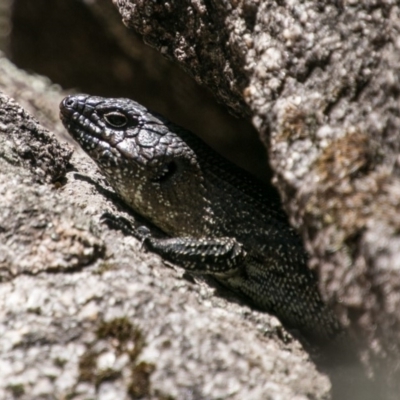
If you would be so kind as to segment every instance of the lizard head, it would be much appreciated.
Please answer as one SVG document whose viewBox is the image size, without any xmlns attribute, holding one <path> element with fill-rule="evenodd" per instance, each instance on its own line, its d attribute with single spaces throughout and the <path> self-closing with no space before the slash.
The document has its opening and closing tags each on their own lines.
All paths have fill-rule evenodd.
<svg viewBox="0 0 400 400">
<path fill-rule="evenodd" d="M 207 202 L 202 193 L 203 177 L 199 163 L 193 148 L 188 142 L 195 141 L 200 148 L 206 145 L 190 133 L 174 125 L 163 118 L 130 99 L 114 99 L 83 95 L 73 95 L 65 98 L 60 105 L 60 116 L 67 130 L 89 156 L 95 161 L 110 184 L 124 201 L 140 214 L 149 219 L 168 233 L 176 229 L 178 222 L 181 231 L 186 220 L 193 219 L 193 209 L 205 208 Z"/>
</svg>

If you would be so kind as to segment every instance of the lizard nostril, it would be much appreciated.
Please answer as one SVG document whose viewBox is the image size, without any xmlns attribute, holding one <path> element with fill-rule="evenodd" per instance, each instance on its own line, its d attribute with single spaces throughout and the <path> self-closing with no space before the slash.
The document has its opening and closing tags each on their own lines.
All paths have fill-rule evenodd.
<svg viewBox="0 0 400 400">
<path fill-rule="evenodd" d="M 63 103 L 62 101 L 63 106 L 68 107 L 73 107 L 75 103 L 74 99 L 70 97 L 66 97 L 63 101 Z"/>
</svg>

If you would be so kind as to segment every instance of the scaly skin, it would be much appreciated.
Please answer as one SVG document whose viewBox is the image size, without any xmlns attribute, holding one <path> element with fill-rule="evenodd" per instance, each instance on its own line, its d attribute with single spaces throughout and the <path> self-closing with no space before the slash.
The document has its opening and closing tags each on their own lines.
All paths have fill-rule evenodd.
<svg viewBox="0 0 400 400">
<path fill-rule="evenodd" d="M 298 329 L 309 339 L 320 341 L 330 341 L 342 330 L 330 310 L 325 306 L 320 297 L 315 276 L 307 267 L 307 258 L 298 236 L 288 223 L 277 196 L 269 191 L 248 174 L 221 157 L 193 134 L 175 125 L 130 99 L 113 99 L 81 95 L 66 97 L 60 105 L 62 121 L 70 133 L 81 146 L 96 162 L 102 172 L 124 202 L 167 234 L 169 239 L 144 238 L 146 247 L 164 258 L 181 266 L 190 272 L 211 274 L 226 286 L 245 297 L 260 309 L 275 313 L 289 327 Z"/>
</svg>

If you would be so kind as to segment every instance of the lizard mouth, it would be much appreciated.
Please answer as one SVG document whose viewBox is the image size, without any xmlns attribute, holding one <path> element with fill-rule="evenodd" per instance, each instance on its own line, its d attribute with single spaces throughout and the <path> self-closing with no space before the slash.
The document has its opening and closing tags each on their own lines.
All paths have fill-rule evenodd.
<svg viewBox="0 0 400 400">
<path fill-rule="evenodd" d="M 92 136 L 92 129 L 88 129 L 90 126 L 90 122 L 83 114 L 84 103 L 87 97 L 83 95 L 78 97 L 76 96 L 69 96 L 63 99 L 60 105 L 60 118 L 63 124 L 71 135 L 81 144 L 80 138 L 82 134 L 86 133 L 87 136 Z"/>
<path fill-rule="evenodd" d="M 102 116 L 97 115 L 96 107 L 102 102 L 93 96 L 83 95 L 72 95 L 63 99 L 60 105 L 60 118 L 65 126 L 73 137 L 80 142 L 79 137 L 82 133 L 89 135 L 99 140 L 109 144 L 112 147 L 116 147 L 120 142 L 124 140 L 125 135 L 123 131 L 118 131 L 115 129 L 107 129 L 105 125 L 101 122 Z"/>
<path fill-rule="evenodd" d="M 60 117 L 62 121 L 77 120 L 78 115 L 83 117 L 82 113 L 84 109 L 86 100 L 90 96 L 86 95 L 81 95 L 77 96 L 68 96 L 63 99 L 60 104 Z"/>
<path fill-rule="evenodd" d="M 62 100 L 60 104 L 60 118 L 63 124 L 73 138 L 77 141 L 84 151 L 88 154 L 97 162 L 111 166 L 112 164 L 116 164 L 116 150 L 109 141 L 104 139 L 101 130 L 88 118 L 84 115 L 83 110 L 85 106 L 85 101 L 89 96 L 82 95 L 80 96 L 69 96 Z"/>
</svg>

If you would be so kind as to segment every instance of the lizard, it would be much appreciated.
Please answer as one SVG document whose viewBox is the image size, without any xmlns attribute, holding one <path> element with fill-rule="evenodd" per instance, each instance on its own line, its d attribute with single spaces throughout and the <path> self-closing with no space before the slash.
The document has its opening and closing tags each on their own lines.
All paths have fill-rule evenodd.
<svg viewBox="0 0 400 400">
<path fill-rule="evenodd" d="M 289 223 L 278 196 L 250 174 L 219 155 L 197 136 L 132 100 L 124 98 L 106 98 L 81 94 L 67 96 L 60 104 L 60 117 L 68 132 L 94 161 L 123 202 L 166 234 L 164 238 L 153 237 L 148 229 L 138 229 L 136 234 L 142 241 L 146 249 L 194 274 L 208 274 L 258 308 L 276 315 L 285 326 L 298 332 L 308 340 L 324 343 L 332 341 L 343 331 L 333 312 L 323 301 L 319 293 L 316 275 L 307 265 L 308 258 L 299 235 Z"/>
</svg>

